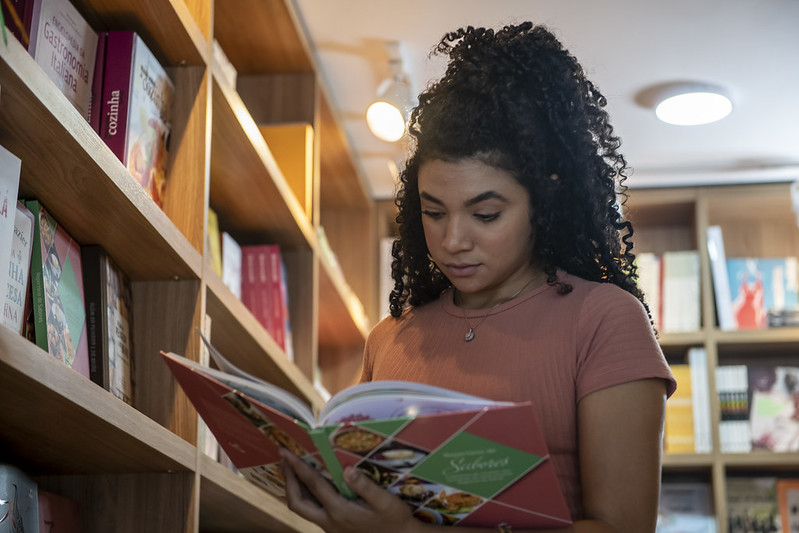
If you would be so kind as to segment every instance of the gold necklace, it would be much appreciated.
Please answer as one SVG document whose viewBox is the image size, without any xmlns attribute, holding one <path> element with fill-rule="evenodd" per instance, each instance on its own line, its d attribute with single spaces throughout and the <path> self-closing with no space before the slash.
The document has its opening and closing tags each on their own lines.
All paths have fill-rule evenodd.
<svg viewBox="0 0 799 533">
<path fill-rule="evenodd" d="M 525 289 L 536 280 L 540 278 L 540 275 L 535 275 L 523 286 L 512 295 L 509 297 L 500 301 L 489 308 L 486 313 L 478 317 L 480 321 L 473 325 L 469 321 L 469 319 L 466 313 L 466 309 L 462 308 L 463 312 L 463 317 L 466 323 L 468 330 L 464 336 L 464 342 L 471 342 L 475 337 L 475 330 L 491 313 L 491 311 L 500 305 L 508 302 L 520 295 L 524 289 Z M 459 297 L 459 293 L 456 288 L 455 295 Z"/>
</svg>

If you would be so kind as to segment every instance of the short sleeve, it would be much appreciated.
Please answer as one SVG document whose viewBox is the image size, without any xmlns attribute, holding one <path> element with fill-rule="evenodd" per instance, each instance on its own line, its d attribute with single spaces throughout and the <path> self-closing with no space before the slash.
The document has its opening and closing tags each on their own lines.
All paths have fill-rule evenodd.
<svg viewBox="0 0 799 533">
<path fill-rule="evenodd" d="M 676 388 L 676 383 L 658 343 L 645 308 L 637 298 L 615 285 L 606 283 L 596 286 L 587 296 L 579 315 L 577 338 L 578 361 L 576 391 L 577 401 L 597 390 L 641 379 L 654 378 L 665 379 L 667 386 L 667 395 L 671 396 Z"/>
</svg>

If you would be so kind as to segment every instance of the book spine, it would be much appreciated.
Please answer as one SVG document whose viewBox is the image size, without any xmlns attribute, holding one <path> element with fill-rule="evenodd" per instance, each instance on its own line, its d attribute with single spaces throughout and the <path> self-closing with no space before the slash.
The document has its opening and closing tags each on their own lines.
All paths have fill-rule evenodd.
<svg viewBox="0 0 799 533">
<path fill-rule="evenodd" d="M 103 350 L 105 334 L 104 327 L 104 305 L 103 288 L 106 284 L 104 277 L 105 270 L 102 266 L 105 257 L 101 247 L 94 245 L 81 247 L 81 255 L 83 266 L 84 290 L 86 312 L 90 379 L 108 391 L 109 386 L 108 379 L 108 362 Z"/>
<path fill-rule="evenodd" d="M 694 431 L 691 378 L 690 366 L 686 364 L 671 364 L 671 370 L 678 384 L 677 390 L 667 403 L 665 417 L 665 430 L 664 434 L 665 442 L 664 450 L 669 453 L 693 453 L 695 449 L 695 436 Z"/>
<path fill-rule="evenodd" d="M 129 103 L 135 44 L 137 37 L 133 31 L 111 31 L 106 35 L 105 65 L 103 71 L 103 82 L 100 127 L 100 136 L 118 158 L 126 165 L 126 144 L 128 124 Z"/>
<path fill-rule="evenodd" d="M 35 342 L 43 350 L 48 351 L 47 327 L 45 310 L 46 304 L 44 290 L 44 280 L 43 263 L 44 257 L 42 251 L 41 222 L 42 206 L 37 200 L 26 201 L 26 206 L 34 215 L 34 233 L 31 266 L 31 292 L 33 311 Z"/>
<path fill-rule="evenodd" d="M 704 348 L 694 347 L 689 350 L 688 358 L 691 376 L 691 383 L 694 429 L 694 452 L 699 453 L 712 453 L 712 442 L 710 418 L 710 409 L 707 368 L 707 356 Z"/>
<path fill-rule="evenodd" d="M 98 39 L 97 49 L 91 93 L 90 106 L 90 124 L 93 130 L 99 134 L 101 133 L 100 126 L 104 110 L 103 99 L 103 93 L 105 62 L 105 57 L 107 42 L 107 32 L 99 32 Z"/>
<path fill-rule="evenodd" d="M 700 327 L 699 276 L 699 259 L 698 252 L 694 250 L 686 251 L 672 251 L 664 253 L 662 257 L 663 282 L 662 289 L 662 332 L 686 332 L 697 331 Z"/>
<path fill-rule="evenodd" d="M 270 284 L 269 251 L 266 245 L 242 246 L 242 253 L 241 300 L 248 309 L 270 335 L 277 342 L 274 332 L 273 316 L 271 310 Z"/>
<path fill-rule="evenodd" d="M 39 26 L 41 17 L 42 5 L 43 0 L 29 0 L 30 8 L 30 23 L 27 27 L 29 34 L 29 42 L 27 48 L 29 53 L 33 58 L 38 42 Z"/>
<path fill-rule="evenodd" d="M 732 301 L 731 297 L 722 231 L 720 226 L 709 226 L 707 230 L 707 247 L 710 260 L 715 299 L 717 317 L 720 329 L 727 331 L 736 329 L 735 321 L 732 310 Z"/>
<path fill-rule="evenodd" d="M 267 247 L 268 259 L 268 279 L 267 294 L 269 306 L 271 334 L 280 348 L 285 351 L 286 347 L 285 336 L 285 322 L 287 302 L 283 300 L 283 274 L 281 253 L 278 245 L 270 245 Z"/>
</svg>

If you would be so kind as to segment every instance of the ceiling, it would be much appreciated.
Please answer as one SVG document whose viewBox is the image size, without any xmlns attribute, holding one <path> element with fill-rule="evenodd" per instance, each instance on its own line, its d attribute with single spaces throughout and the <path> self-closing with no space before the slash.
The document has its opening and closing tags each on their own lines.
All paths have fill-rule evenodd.
<svg viewBox="0 0 799 533">
<path fill-rule="evenodd" d="M 431 49 L 444 33 L 465 25 L 493 27 L 528 20 L 548 25 L 582 64 L 589 77 L 607 98 L 611 121 L 622 140 L 622 150 L 634 172 L 627 183 L 632 187 L 799 180 L 799 0 L 489 0 L 293 0 L 301 23 L 305 26 L 317 65 L 363 175 L 375 199 L 391 198 L 394 187 L 389 161 L 401 167 L 405 151 L 402 143 L 389 143 L 376 139 L 366 127 L 365 112 L 382 80 L 390 75 L 385 41 L 399 41 L 402 60 L 414 95 L 444 71 L 442 59 L 428 57 Z M 649 87 L 680 80 L 698 81 L 723 85 L 733 97 L 733 113 L 718 123 L 692 127 L 667 125 L 657 120 L 652 109 L 638 103 Z"/>
</svg>

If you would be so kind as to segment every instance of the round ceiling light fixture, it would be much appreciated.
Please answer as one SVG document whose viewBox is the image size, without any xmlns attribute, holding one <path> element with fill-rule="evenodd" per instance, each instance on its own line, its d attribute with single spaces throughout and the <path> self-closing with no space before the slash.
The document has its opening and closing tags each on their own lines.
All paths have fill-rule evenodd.
<svg viewBox="0 0 799 533">
<path fill-rule="evenodd" d="M 691 82 L 681 82 L 662 86 L 655 97 L 655 114 L 661 121 L 675 125 L 699 125 L 712 123 L 720 120 L 729 115 L 733 107 L 732 102 L 724 89 L 718 86 L 708 84 Z"/>
</svg>

